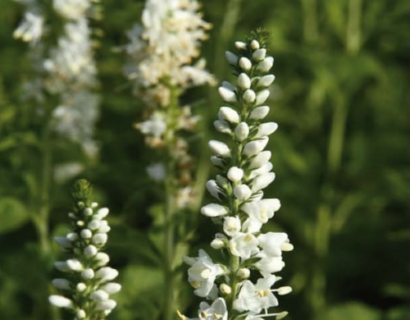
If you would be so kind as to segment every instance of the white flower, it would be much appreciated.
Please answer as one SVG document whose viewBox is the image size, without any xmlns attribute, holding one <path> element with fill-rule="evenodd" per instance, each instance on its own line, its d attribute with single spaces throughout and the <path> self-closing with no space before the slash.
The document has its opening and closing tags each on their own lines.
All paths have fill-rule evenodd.
<svg viewBox="0 0 410 320">
<path fill-rule="evenodd" d="M 165 165 L 162 163 L 156 163 L 147 167 L 147 172 L 150 178 L 154 180 L 160 182 L 165 180 L 166 176 L 166 172 Z"/>
<path fill-rule="evenodd" d="M 264 176 L 265 174 L 270 172 L 273 168 L 273 164 L 270 162 L 266 162 L 266 163 L 259 167 L 259 168 L 252 170 L 250 174 L 248 176 L 249 179 L 254 179 L 259 176 Z"/>
<path fill-rule="evenodd" d="M 112 268 L 108 267 L 103 267 L 97 271 L 95 275 L 97 279 L 98 278 L 101 279 L 102 282 L 105 282 L 110 281 L 114 279 L 118 276 L 118 271 Z"/>
<path fill-rule="evenodd" d="M 256 93 L 251 89 L 247 89 L 244 93 L 242 97 L 245 102 L 249 103 L 253 103 L 255 101 L 256 97 Z"/>
<path fill-rule="evenodd" d="M 233 109 L 229 107 L 223 107 L 225 106 L 221 107 L 220 108 L 218 114 L 219 119 L 221 120 L 225 120 L 231 123 L 238 123 L 240 119 L 239 114 Z"/>
<path fill-rule="evenodd" d="M 263 60 L 264 61 L 259 62 L 257 66 L 257 70 L 261 72 L 267 72 L 272 68 L 274 61 L 273 57 L 268 57 Z"/>
<path fill-rule="evenodd" d="M 223 193 L 222 189 L 219 187 L 215 180 L 209 180 L 208 182 L 207 180 L 206 187 L 207 189 L 211 195 L 219 200 L 220 200 L 220 196 L 219 198 L 220 193 L 224 194 Z"/>
<path fill-rule="evenodd" d="M 241 222 L 238 216 L 234 216 L 236 217 L 226 217 L 224 220 L 223 228 L 225 233 L 231 237 L 236 235 L 240 232 L 241 228 Z"/>
<path fill-rule="evenodd" d="M 228 123 L 229 122 L 227 122 L 223 120 L 217 120 L 215 121 L 214 122 L 214 126 L 216 130 L 222 133 L 230 134 L 232 131 Z"/>
<path fill-rule="evenodd" d="M 212 217 L 216 217 L 221 216 L 228 214 L 228 211 L 226 207 L 217 204 L 213 204 L 211 203 L 201 208 L 201 213 L 206 216 Z"/>
<path fill-rule="evenodd" d="M 96 310 L 107 311 L 107 310 L 111 310 L 115 308 L 117 304 L 114 300 L 104 300 L 106 301 L 101 301 L 97 303 L 96 308 Z"/>
<path fill-rule="evenodd" d="M 101 290 L 103 290 L 109 294 L 113 294 L 118 293 L 121 289 L 121 285 L 117 283 L 109 282 L 111 283 L 107 283 L 101 287 Z"/>
<path fill-rule="evenodd" d="M 231 156 L 231 152 L 228 146 L 224 143 L 219 141 L 212 140 L 210 141 L 209 142 L 209 147 L 210 147 L 212 152 L 219 156 L 225 157 L 229 157 Z"/>
<path fill-rule="evenodd" d="M 241 57 L 239 60 L 239 66 L 245 71 L 249 71 L 251 69 L 252 65 L 251 61 L 247 58 L 245 57 Z"/>
<path fill-rule="evenodd" d="M 259 81 L 258 82 L 258 86 L 267 87 L 268 87 L 272 84 L 275 79 L 275 76 L 273 75 L 267 75 L 262 77 L 261 77 Z"/>
<path fill-rule="evenodd" d="M 100 302 L 98 301 L 103 301 L 108 300 L 109 296 L 110 295 L 106 292 L 102 290 L 98 290 L 96 291 L 95 291 L 90 294 L 90 298 L 95 301 Z"/>
<path fill-rule="evenodd" d="M 218 298 L 213 302 L 211 306 L 208 303 L 204 302 L 201 303 L 199 312 L 198 312 L 200 320 L 227 320 L 228 318 L 228 313 L 226 303 L 224 299 L 222 298 Z"/>
<path fill-rule="evenodd" d="M 239 257 L 243 259 L 248 259 L 259 251 L 258 246 L 258 240 L 253 234 L 249 233 L 238 233 L 229 241 L 230 250 L 232 254 Z"/>
<path fill-rule="evenodd" d="M 270 160 L 271 156 L 272 155 L 270 151 L 263 151 L 261 152 L 253 158 L 250 164 L 249 169 L 255 169 L 259 168 L 265 164 Z"/>
<path fill-rule="evenodd" d="M 285 265 L 283 261 L 281 256 L 279 257 L 273 257 L 266 255 L 263 251 L 258 253 L 258 257 L 261 258 L 259 261 L 254 264 L 255 267 L 259 269 L 260 273 L 265 277 L 271 276 L 270 275 L 270 274 L 278 272 L 282 270 Z"/>
<path fill-rule="evenodd" d="M 239 58 L 233 53 L 229 51 L 226 51 L 225 54 L 225 56 L 229 64 L 236 66 L 238 63 Z"/>
<path fill-rule="evenodd" d="M 243 154 L 249 157 L 256 155 L 262 151 L 266 146 L 269 140 L 267 137 L 265 137 L 260 139 L 249 142 L 246 144 L 245 145 L 243 150 Z"/>
<path fill-rule="evenodd" d="M 221 97 L 225 102 L 236 102 L 237 100 L 235 92 L 232 90 L 222 86 L 221 88 L 220 86 L 218 90 Z"/>
<path fill-rule="evenodd" d="M 235 186 L 233 191 L 236 198 L 240 200 L 247 200 L 251 197 L 252 193 L 251 189 L 246 185 L 244 184 L 240 184 L 242 185 Z"/>
<path fill-rule="evenodd" d="M 55 288 L 65 290 L 69 290 L 70 288 L 70 281 L 69 281 L 66 279 L 56 279 L 52 280 L 52 283 Z"/>
<path fill-rule="evenodd" d="M 281 247 L 284 243 L 289 241 L 286 233 L 281 233 L 267 232 L 269 233 L 259 235 L 257 238 L 260 246 L 265 254 L 272 257 L 277 257 L 282 255 L 282 252 Z"/>
<path fill-rule="evenodd" d="M 143 134 L 148 135 L 150 135 L 156 137 L 162 137 L 165 132 L 167 128 L 167 125 L 164 119 L 164 117 L 160 112 L 156 112 L 151 115 L 149 119 L 143 122 L 138 124 L 137 126 Z"/>
<path fill-rule="evenodd" d="M 260 49 L 259 49 L 253 52 L 252 57 L 255 61 L 260 61 L 264 59 L 266 55 L 266 49 L 264 48 Z"/>
<path fill-rule="evenodd" d="M 271 277 L 259 279 L 255 285 L 251 282 L 247 280 L 243 282 L 238 298 L 234 302 L 234 309 L 235 309 L 241 312 L 246 311 L 250 311 L 255 313 L 259 313 L 263 310 L 267 311 L 268 308 L 273 307 L 278 305 L 278 301 L 271 291 L 271 287 L 275 282 L 276 279 L 275 276 L 269 276 Z"/>
<path fill-rule="evenodd" d="M 271 172 L 270 172 L 263 175 L 260 175 L 255 178 L 252 184 L 252 191 L 255 192 L 256 192 L 267 187 L 275 178 L 275 174 Z"/>
<path fill-rule="evenodd" d="M 193 258 L 194 262 L 190 265 L 192 266 L 188 269 L 188 280 L 195 289 L 194 293 L 198 296 L 203 297 L 207 297 L 215 286 L 214 282 L 217 277 L 223 274 L 223 271 L 219 264 L 214 264 L 208 254 L 203 250 L 199 250 L 199 254 L 198 258 Z"/>
<path fill-rule="evenodd" d="M 44 20 L 43 16 L 35 12 L 27 11 L 24 16 L 23 20 L 13 34 L 15 38 L 20 38 L 24 41 L 32 44 L 36 44 L 43 35 L 43 30 Z"/>
<path fill-rule="evenodd" d="M 264 123 L 260 125 L 259 126 L 258 131 L 255 137 L 258 138 L 271 135 L 272 133 L 276 131 L 278 127 L 277 123 L 273 122 L 267 122 L 269 123 Z"/>
<path fill-rule="evenodd" d="M 251 81 L 249 77 L 246 73 L 241 73 L 238 77 L 238 86 L 242 89 L 249 89 L 251 85 Z"/>
<path fill-rule="evenodd" d="M 262 106 L 254 108 L 250 114 L 249 118 L 255 120 L 260 120 L 266 117 L 266 116 L 269 112 L 270 108 L 267 106 Z"/>
</svg>

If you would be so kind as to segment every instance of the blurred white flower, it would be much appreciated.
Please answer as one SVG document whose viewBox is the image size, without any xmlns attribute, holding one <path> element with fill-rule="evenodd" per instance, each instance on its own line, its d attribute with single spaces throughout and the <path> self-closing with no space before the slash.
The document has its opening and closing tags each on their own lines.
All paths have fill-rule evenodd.
<svg viewBox="0 0 410 320">
<path fill-rule="evenodd" d="M 38 13 L 30 11 L 26 11 L 23 20 L 13 34 L 15 38 L 20 39 L 31 44 L 36 44 L 41 38 L 43 34 L 44 20 L 43 16 Z"/>
<path fill-rule="evenodd" d="M 53 4 L 54 8 L 59 14 L 68 19 L 78 19 L 84 16 L 86 11 L 90 6 L 90 1 L 86 0 L 53 0 Z"/>
<path fill-rule="evenodd" d="M 164 181 L 166 177 L 166 171 L 165 167 L 163 163 L 157 163 L 151 165 L 146 168 L 147 172 L 151 179 L 152 179 L 155 181 Z"/>
</svg>

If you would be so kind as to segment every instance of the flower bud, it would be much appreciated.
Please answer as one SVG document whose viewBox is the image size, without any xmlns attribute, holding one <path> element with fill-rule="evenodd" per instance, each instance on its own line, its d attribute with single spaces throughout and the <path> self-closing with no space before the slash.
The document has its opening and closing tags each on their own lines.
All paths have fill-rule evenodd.
<svg viewBox="0 0 410 320">
<path fill-rule="evenodd" d="M 76 289 L 78 292 L 82 292 L 86 290 L 86 288 L 87 288 L 85 283 L 78 283 L 76 287 Z"/>
<path fill-rule="evenodd" d="M 53 279 L 52 282 L 53 286 L 58 289 L 67 290 L 71 289 L 70 288 L 70 282 L 66 279 Z"/>
<path fill-rule="evenodd" d="M 250 44 L 252 50 L 256 50 L 260 48 L 260 45 L 258 41 L 256 40 L 252 40 Z"/>
<path fill-rule="evenodd" d="M 83 239 L 90 239 L 92 237 L 92 233 L 91 230 L 87 229 L 83 229 L 80 233 L 80 234 Z"/>
<path fill-rule="evenodd" d="M 238 112 L 233 109 L 229 107 L 220 107 L 218 114 L 219 121 L 220 120 L 225 120 L 231 123 L 237 123 L 241 120 L 240 119 Z"/>
<path fill-rule="evenodd" d="M 228 171 L 227 175 L 228 179 L 232 181 L 232 182 L 236 182 L 240 181 L 243 177 L 244 173 L 243 170 L 237 167 L 231 167 Z"/>
<path fill-rule="evenodd" d="M 265 173 L 267 174 L 257 176 L 253 181 L 252 186 L 252 191 L 255 192 L 256 192 L 267 187 L 275 178 L 275 174 L 272 172 L 268 172 L 270 173 Z"/>
<path fill-rule="evenodd" d="M 72 271 L 80 271 L 84 268 L 83 267 L 81 263 L 81 262 L 76 259 L 68 259 L 66 262 L 68 269 Z"/>
<path fill-rule="evenodd" d="M 236 235 L 236 234 L 240 232 L 241 228 L 241 222 L 238 216 L 234 216 L 236 217 L 226 217 L 224 220 L 223 229 L 226 235 L 231 236 L 231 237 Z"/>
<path fill-rule="evenodd" d="M 243 100 L 248 103 L 253 103 L 255 101 L 256 97 L 256 96 L 255 92 L 251 89 L 247 89 L 244 93 L 243 96 Z"/>
<path fill-rule="evenodd" d="M 239 65 L 244 71 L 248 71 L 252 68 L 252 64 L 250 60 L 249 59 L 245 57 L 241 57 L 239 61 Z"/>
<path fill-rule="evenodd" d="M 94 213 L 93 212 L 92 208 L 85 208 L 83 211 L 84 215 L 86 216 L 90 216 Z"/>
<path fill-rule="evenodd" d="M 215 217 L 224 215 L 228 214 L 228 211 L 226 207 L 216 204 L 211 203 L 201 208 L 201 213 L 206 216 L 211 217 Z"/>
<path fill-rule="evenodd" d="M 103 245 L 107 242 L 108 238 L 107 234 L 105 233 L 96 233 L 92 238 L 92 243 L 96 245 Z"/>
<path fill-rule="evenodd" d="M 62 248 L 67 249 L 72 247 L 72 245 L 70 241 L 65 237 L 54 237 L 55 242 Z"/>
<path fill-rule="evenodd" d="M 78 310 L 76 314 L 78 319 L 82 319 L 86 317 L 86 314 L 84 310 L 80 309 L 81 310 Z"/>
<path fill-rule="evenodd" d="M 210 140 L 212 141 L 209 141 L 209 146 L 214 154 L 224 157 L 229 157 L 231 156 L 231 152 L 228 146 L 224 143 L 219 141 L 214 140 Z"/>
<path fill-rule="evenodd" d="M 243 141 L 248 137 L 249 133 L 249 129 L 248 125 L 244 122 L 241 122 L 235 129 L 235 135 L 238 141 Z"/>
<path fill-rule="evenodd" d="M 247 48 L 247 46 L 245 42 L 244 42 L 239 41 L 235 42 L 235 47 L 239 50 L 246 50 Z"/>
<path fill-rule="evenodd" d="M 94 273 L 93 269 L 89 268 L 88 268 L 84 270 L 83 270 L 81 274 L 82 278 L 86 280 L 94 278 L 95 273 Z"/>
<path fill-rule="evenodd" d="M 103 267 L 96 272 L 96 277 L 101 279 L 103 281 L 110 281 L 114 279 L 118 276 L 118 271 L 112 268 L 108 267 Z"/>
<path fill-rule="evenodd" d="M 100 220 L 100 226 L 98 230 L 98 233 L 107 233 L 109 232 L 111 228 L 109 226 L 107 221 L 106 220 L 102 220 L 101 222 Z"/>
<path fill-rule="evenodd" d="M 98 220 L 94 220 L 90 221 L 87 225 L 87 227 L 91 230 L 96 230 L 100 228 L 101 224 L 102 223 Z"/>
<path fill-rule="evenodd" d="M 220 192 L 222 192 L 215 180 L 208 180 L 206 184 L 206 187 L 208 191 L 211 195 L 219 200 L 220 200 L 219 195 Z"/>
<path fill-rule="evenodd" d="M 258 105 L 259 105 L 265 102 L 268 98 L 270 94 L 270 91 L 266 89 L 257 93 L 256 97 L 256 101 L 255 104 Z"/>
<path fill-rule="evenodd" d="M 225 54 L 225 56 L 229 64 L 236 66 L 238 64 L 238 60 L 239 60 L 238 56 L 233 53 L 229 51 L 226 51 Z"/>
<path fill-rule="evenodd" d="M 231 287 L 228 285 L 224 283 L 222 283 L 219 288 L 221 293 L 224 295 L 229 295 L 232 291 Z"/>
<path fill-rule="evenodd" d="M 250 274 L 250 270 L 247 268 L 241 268 L 236 272 L 237 276 L 241 279 L 245 279 L 249 278 Z"/>
<path fill-rule="evenodd" d="M 260 78 L 260 80 L 258 82 L 258 86 L 267 87 L 268 87 L 272 84 L 275 79 L 275 76 L 273 75 L 267 75 Z"/>
<path fill-rule="evenodd" d="M 227 102 L 236 102 L 237 100 L 235 92 L 231 90 L 224 87 L 219 87 L 219 93 L 222 99 Z"/>
<path fill-rule="evenodd" d="M 214 238 L 210 244 L 211 247 L 217 250 L 221 249 L 221 248 L 225 247 L 225 242 L 223 240 L 219 238 L 215 238 L 215 240 Z"/>
<path fill-rule="evenodd" d="M 251 85 L 251 81 L 248 75 L 244 73 L 241 73 L 238 78 L 238 86 L 242 89 L 249 89 Z"/>
<path fill-rule="evenodd" d="M 285 287 L 281 287 L 277 289 L 278 294 L 281 295 L 285 295 L 290 293 L 291 291 L 292 293 L 292 288 L 289 286 L 283 286 Z"/>
<path fill-rule="evenodd" d="M 278 127 L 277 123 L 273 122 L 267 122 L 269 123 L 264 123 L 259 125 L 258 131 L 255 137 L 258 138 L 271 135 L 272 133 L 276 131 Z"/>
<path fill-rule="evenodd" d="M 266 117 L 266 116 L 269 112 L 270 108 L 267 106 L 262 106 L 255 108 L 250 114 L 250 119 L 256 120 L 260 120 Z"/>
<path fill-rule="evenodd" d="M 228 180 L 224 177 L 220 175 L 217 175 L 216 178 L 217 183 L 220 187 L 225 189 L 229 187 L 230 185 Z"/>
<path fill-rule="evenodd" d="M 51 295 L 49 298 L 49 302 L 53 305 L 57 307 L 64 308 L 71 308 L 73 305 L 72 301 L 62 296 L 58 295 Z"/>
<path fill-rule="evenodd" d="M 250 164 L 249 169 L 255 169 L 259 168 L 269 161 L 271 157 L 271 152 L 269 151 L 262 151 L 254 158 L 252 160 Z"/>
<path fill-rule="evenodd" d="M 259 62 L 257 66 L 257 70 L 261 72 L 267 72 L 272 68 L 274 61 L 273 57 L 268 57 L 263 60 L 264 61 Z"/>
<path fill-rule="evenodd" d="M 79 239 L 77 238 L 79 238 L 77 233 L 73 232 L 71 232 L 67 234 L 66 237 L 69 241 L 73 242 L 77 240 Z"/>
<path fill-rule="evenodd" d="M 98 303 L 97 302 L 96 310 L 104 311 L 111 310 L 115 308 L 117 304 L 114 300 L 104 300 L 106 301 L 102 301 Z"/>
<path fill-rule="evenodd" d="M 217 120 L 213 122 L 215 129 L 219 132 L 229 134 L 233 133 L 232 132 L 232 131 L 228 123 L 229 122 L 227 122 L 223 120 Z"/>
<path fill-rule="evenodd" d="M 106 284 L 101 287 L 101 290 L 103 290 L 107 293 L 109 294 L 113 294 L 117 293 L 121 290 L 121 286 L 120 284 L 111 282 Z"/>
<path fill-rule="evenodd" d="M 249 142 L 246 144 L 245 145 L 243 150 L 243 154 L 249 157 L 259 154 L 266 146 L 269 140 L 267 137 L 265 137 L 260 139 Z"/>
<path fill-rule="evenodd" d="M 109 261 L 109 255 L 103 252 L 100 252 L 96 254 L 95 258 L 97 262 L 97 266 L 102 266 L 106 265 Z"/>
<path fill-rule="evenodd" d="M 261 60 L 265 59 L 266 53 L 266 49 L 262 48 L 263 49 L 259 49 L 253 52 L 252 57 L 255 61 L 263 61 Z"/>
<path fill-rule="evenodd" d="M 98 290 L 91 293 L 90 298 L 95 301 L 104 301 L 108 299 L 109 297 L 108 293 L 102 290 Z"/>
<path fill-rule="evenodd" d="M 224 166 L 224 162 L 220 157 L 216 156 L 211 156 L 210 159 L 211 163 L 215 166 L 219 167 L 223 167 Z"/>
<path fill-rule="evenodd" d="M 93 217 L 93 219 L 98 220 L 103 220 L 109 213 L 109 209 L 107 208 L 102 208 L 97 211 L 97 212 Z"/>
<path fill-rule="evenodd" d="M 248 200 L 252 194 L 252 192 L 248 186 L 243 184 L 235 187 L 233 191 L 236 198 L 240 200 Z"/>
</svg>

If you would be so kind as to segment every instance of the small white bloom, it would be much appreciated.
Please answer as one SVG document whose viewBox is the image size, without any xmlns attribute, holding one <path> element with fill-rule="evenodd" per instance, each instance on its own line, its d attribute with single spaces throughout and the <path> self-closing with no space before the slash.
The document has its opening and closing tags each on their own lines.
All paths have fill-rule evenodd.
<svg viewBox="0 0 410 320">
<path fill-rule="evenodd" d="M 255 285 L 251 282 L 247 280 L 243 282 L 238 298 L 234 302 L 234 309 L 235 309 L 241 312 L 246 311 L 250 311 L 255 313 L 259 313 L 263 310 L 267 311 L 268 308 L 273 307 L 278 305 L 278 301 L 271 291 L 271 287 L 275 282 L 276 278 L 272 275 L 271 277 L 259 279 Z"/>
<path fill-rule="evenodd" d="M 230 236 L 232 237 L 236 235 L 240 232 L 241 228 L 241 222 L 238 216 L 234 216 L 236 217 L 226 217 L 224 220 L 223 228 L 225 233 Z"/>
<path fill-rule="evenodd" d="M 204 302 L 201 303 L 199 312 L 198 312 L 200 320 L 227 320 L 228 318 L 228 313 L 225 300 L 222 298 L 218 298 L 212 303 L 211 307 L 208 303 Z"/>
<path fill-rule="evenodd" d="M 238 82 L 237 80 L 238 86 L 242 89 L 249 89 L 251 86 L 251 80 L 247 74 L 245 73 L 241 73 L 238 77 Z"/>
<path fill-rule="evenodd" d="M 268 98 L 270 94 L 270 91 L 268 89 L 264 89 L 266 90 L 259 91 L 256 96 L 256 100 L 255 103 L 256 105 L 260 105 L 264 103 Z"/>
<path fill-rule="evenodd" d="M 237 123 L 241 120 L 240 119 L 238 112 L 233 109 L 229 107 L 223 106 L 224 107 L 220 107 L 218 114 L 219 119 L 221 120 L 225 120 L 231 123 Z"/>
<path fill-rule="evenodd" d="M 252 170 L 248 177 L 249 179 L 253 179 L 257 177 L 258 176 L 262 176 L 266 173 L 269 173 L 273 168 L 273 164 L 271 162 L 267 162 L 257 169 Z"/>
<path fill-rule="evenodd" d="M 272 133 L 276 131 L 278 127 L 277 123 L 273 122 L 267 122 L 269 123 L 264 123 L 259 125 L 258 131 L 255 137 L 258 138 L 271 135 Z"/>
<path fill-rule="evenodd" d="M 102 223 L 98 220 L 91 220 L 87 225 L 88 229 L 92 230 L 96 230 L 100 228 L 101 224 Z"/>
<path fill-rule="evenodd" d="M 248 71 L 252 68 L 252 64 L 250 60 L 249 59 L 245 57 L 241 57 L 239 61 L 239 65 L 244 71 Z"/>
<path fill-rule="evenodd" d="M 239 257 L 243 259 L 248 259 L 259 251 L 258 246 L 258 241 L 256 237 L 252 234 L 248 233 L 238 233 L 230 240 L 229 244 L 231 253 L 234 255 Z"/>
<path fill-rule="evenodd" d="M 86 216 L 90 216 L 94 213 L 93 212 L 92 208 L 85 208 L 83 211 L 84 215 Z"/>
<path fill-rule="evenodd" d="M 229 51 L 226 51 L 225 54 L 225 56 L 229 64 L 236 66 L 238 63 L 238 56 L 233 53 Z"/>
<path fill-rule="evenodd" d="M 66 237 L 54 237 L 55 242 L 61 247 L 64 249 L 67 249 L 72 247 L 72 245 L 68 238 Z"/>
<path fill-rule="evenodd" d="M 201 213 L 206 216 L 213 217 L 222 216 L 228 214 L 228 211 L 226 207 L 216 204 L 211 203 L 201 208 Z"/>
<path fill-rule="evenodd" d="M 102 266 L 106 265 L 109 261 L 109 255 L 103 252 L 100 252 L 96 254 L 95 258 L 98 263 L 98 266 Z"/>
<path fill-rule="evenodd" d="M 228 179 L 232 181 L 233 182 L 238 182 L 242 179 L 244 175 L 244 171 L 240 168 L 236 167 L 232 167 L 228 170 L 227 175 Z"/>
<path fill-rule="evenodd" d="M 147 135 L 151 135 L 155 137 L 160 137 L 165 133 L 167 126 L 166 122 L 163 115 L 162 114 L 158 112 L 154 112 L 149 119 L 141 123 L 137 124 L 137 128 L 144 134 Z"/>
<path fill-rule="evenodd" d="M 76 287 L 76 289 L 78 292 L 82 292 L 86 290 L 87 287 L 85 283 L 78 283 Z"/>
<path fill-rule="evenodd" d="M 243 154 L 249 157 L 259 154 L 266 146 L 269 140 L 267 137 L 265 137 L 260 139 L 249 142 L 245 145 L 243 150 Z"/>
<path fill-rule="evenodd" d="M 262 77 L 261 77 L 259 81 L 258 82 L 258 86 L 264 87 L 268 87 L 272 84 L 275 79 L 275 76 L 273 75 L 267 75 Z"/>
<path fill-rule="evenodd" d="M 103 220 L 109 213 L 109 209 L 107 208 L 100 208 L 97 212 L 93 217 L 93 219 L 98 220 Z"/>
<path fill-rule="evenodd" d="M 282 259 L 282 257 L 272 257 L 265 255 L 262 250 L 258 255 L 258 257 L 262 257 L 261 258 L 258 262 L 254 264 L 255 267 L 259 269 L 260 273 L 265 277 L 269 277 L 272 273 L 275 273 L 281 271 L 285 265 Z"/>
<path fill-rule="evenodd" d="M 252 57 L 255 61 L 259 61 L 258 62 L 263 60 L 266 56 L 266 49 L 262 48 L 260 49 L 259 49 L 253 52 Z"/>
<path fill-rule="evenodd" d="M 243 96 L 243 100 L 248 103 L 253 103 L 255 101 L 256 97 L 256 96 L 255 92 L 251 89 L 247 89 L 244 93 Z M 259 96 L 259 93 L 258 94 Z"/>
<path fill-rule="evenodd" d="M 261 72 L 268 72 L 272 67 L 274 62 L 274 58 L 272 57 L 266 57 L 263 61 L 259 62 L 257 66 L 257 70 Z"/>
<path fill-rule="evenodd" d="M 78 310 L 76 314 L 78 319 L 82 319 L 86 317 L 86 314 L 84 310 L 80 309 L 81 310 Z"/>
<path fill-rule="evenodd" d="M 73 305 L 72 301 L 62 296 L 58 295 L 51 295 L 49 298 L 49 302 L 53 305 L 60 308 L 71 308 Z"/>
<path fill-rule="evenodd" d="M 247 268 L 241 268 L 237 271 L 236 275 L 241 279 L 246 279 L 250 277 L 250 270 Z"/>
<path fill-rule="evenodd" d="M 219 288 L 221 293 L 224 295 L 229 295 L 232 291 L 231 287 L 228 285 L 224 283 L 222 283 Z"/>
<path fill-rule="evenodd" d="M 214 282 L 217 277 L 223 274 L 223 271 L 220 265 L 214 264 L 208 254 L 203 250 L 199 250 L 199 254 L 198 258 L 194 258 L 194 262 L 188 270 L 188 280 L 195 289 L 194 293 L 198 296 L 203 297 L 207 297 L 215 286 Z"/>
<path fill-rule="evenodd" d="M 282 252 L 281 247 L 284 243 L 289 241 L 288 239 L 288 235 L 285 233 L 281 233 L 267 232 L 269 233 L 259 235 L 258 237 L 259 245 L 267 256 L 273 257 L 277 257 L 282 255 Z"/>
<path fill-rule="evenodd" d="M 92 238 L 92 243 L 96 245 L 103 245 L 107 242 L 108 238 L 107 234 L 105 233 L 96 233 Z"/>
<path fill-rule="evenodd" d="M 248 200 L 252 194 L 252 192 L 250 188 L 246 185 L 245 184 L 241 184 L 241 185 L 236 186 L 233 191 L 236 198 L 240 200 Z"/>
<path fill-rule="evenodd" d="M 210 244 L 211 247 L 217 250 L 221 249 L 221 248 L 225 247 L 225 242 L 220 238 L 216 238 L 212 240 Z"/>
<path fill-rule="evenodd" d="M 256 192 L 267 187 L 275 178 L 275 174 L 273 172 L 269 172 L 269 173 L 262 175 L 257 176 L 253 181 L 252 184 L 252 191 L 255 192 Z"/>
<path fill-rule="evenodd" d="M 212 141 L 209 141 L 209 147 L 210 147 L 212 152 L 217 155 L 220 156 L 225 157 L 229 157 L 231 156 L 231 152 L 228 146 L 224 143 L 219 141 L 214 140 L 210 140 Z"/>
<path fill-rule="evenodd" d="M 107 233 L 112 229 L 109 226 L 107 221 L 105 220 L 101 220 L 100 222 L 100 226 L 98 230 L 98 233 Z"/>
<path fill-rule="evenodd" d="M 79 237 L 77 233 L 73 232 L 71 232 L 67 234 L 66 237 L 69 241 L 73 242 L 77 240 L 78 240 Z"/>
<path fill-rule="evenodd" d="M 25 42 L 30 42 L 31 44 L 35 44 L 42 38 L 43 32 L 44 18 L 40 15 L 34 12 L 26 11 L 23 20 L 19 26 L 14 32 L 13 36 L 18 39 L 19 37 Z"/>
<path fill-rule="evenodd" d="M 250 114 L 250 119 L 256 120 L 260 120 L 266 117 L 266 116 L 269 112 L 270 108 L 267 106 L 259 106 L 261 107 L 256 107 Z"/>
<path fill-rule="evenodd" d="M 241 122 L 240 125 L 239 123 L 235 129 L 235 134 L 236 138 L 240 141 L 244 141 L 248 136 L 249 134 L 249 127 L 246 122 Z"/>
<path fill-rule="evenodd" d="M 227 102 L 236 102 L 237 100 L 235 92 L 222 86 L 223 87 L 219 87 L 219 93 L 222 99 Z"/>
<path fill-rule="evenodd" d="M 164 181 L 166 177 L 166 171 L 165 167 L 163 163 L 154 163 L 156 164 L 149 165 L 146 169 L 149 176 L 152 180 L 159 182 Z"/>
<path fill-rule="evenodd" d="M 83 267 L 80 261 L 76 259 L 68 259 L 66 262 L 68 269 L 72 271 L 80 271 L 84 268 Z"/>
</svg>

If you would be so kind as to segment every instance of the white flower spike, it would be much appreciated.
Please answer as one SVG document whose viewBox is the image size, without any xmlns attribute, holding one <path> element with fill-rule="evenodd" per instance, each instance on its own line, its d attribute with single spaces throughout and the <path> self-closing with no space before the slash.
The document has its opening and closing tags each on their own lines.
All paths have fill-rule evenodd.
<svg viewBox="0 0 410 320">
<path fill-rule="evenodd" d="M 219 91 L 224 101 L 232 102 L 230 107 L 221 107 L 218 115 L 219 121 L 224 121 L 224 129 L 220 124 L 217 131 L 228 136 L 230 143 L 211 140 L 210 146 L 215 155 L 211 161 L 219 171 L 216 179 L 208 181 L 207 188 L 211 195 L 219 200 L 219 204 L 211 203 L 202 207 L 201 212 L 212 219 L 222 229 L 223 233 L 217 233 L 210 246 L 224 254 L 216 254 L 213 262 L 203 250 L 198 258 L 184 259 L 190 266 L 188 271 L 189 281 L 195 290 L 195 294 L 213 302 L 201 302 L 196 320 L 240 320 L 263 320 L 269 317 L 280 319 L 286 316 L 287 312 L 272 312 L 271 308 L 277 307 L 279 303 L 276 295 L 281 296 L 289 293 L 293 290 L 287 286 L 272 288 L 278 278 L 274 275 L 284 268 L 282 253 L 293 249 L 286 233 L 263 232 L 263 227 L 280 207 L 280 201 L 276 199 L 264 199 L 262 190 L 268 187 L 274 180 L 273 165 L 270 161 L 272 156 L 271 151 L 264 151 L 268 144 L 270 135 L 276 131 L 278 125 L 274 122 L 262 122 L 267 115 L 270 108 L 264 104 L 269 96 L 269 88 L 275 77 L 268 73 L 273 65 L 273 58 L 267 55 L 265 33 L 257 31 L 245 42 L 235 42 L 237 53 L 227 52 L 227 59 L 237 76 L 237 88 L 225 81 Z M 185 316 L 180 315 L 181 319 L 188 320 Z"/>
</svg>

